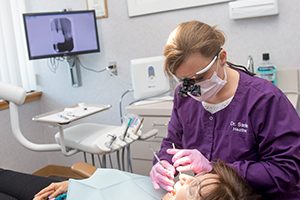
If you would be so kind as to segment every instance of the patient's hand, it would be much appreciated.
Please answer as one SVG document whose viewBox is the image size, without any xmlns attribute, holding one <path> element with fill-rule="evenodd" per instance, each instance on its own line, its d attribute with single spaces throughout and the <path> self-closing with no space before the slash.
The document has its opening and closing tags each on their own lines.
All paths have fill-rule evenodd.
<svg viewBox="0 0 300 200">
<path fill-rule="evenodd" d="M 44 194 L 39 196 L 35 196 L 33 200 L 48 200 L 48 197 L 54 192 L 52 191 L 48 191 L 50 192 L 45 192 Z"/>
<path fill-rule="evenodd" d="M 66 193 L 68 189 L 68 185 L 69 181 L 62 181 L 64 182 L 54 183 L 50 184 L 49 186 L 45 188 L 35 195 L 35 196 L 34 200 L 41 200 L 48 199 L 53 199 L 57 196 Z"/>
</svg>

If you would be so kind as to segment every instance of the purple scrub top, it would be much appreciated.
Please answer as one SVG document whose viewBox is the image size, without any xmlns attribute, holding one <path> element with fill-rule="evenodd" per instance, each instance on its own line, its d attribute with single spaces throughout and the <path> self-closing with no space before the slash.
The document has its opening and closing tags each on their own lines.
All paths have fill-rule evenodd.
<svg viewBox="0 0 300 200">
<path fill-rule="evenodd" d="M 184 98 L 177 95 L 178 87 L 175 92 L 173 109 L 171 118 L 168 128 L 168 136 L 163 140 L 160 151 L 158 154 L 161 160 L 167 160 L 172 164 L 172 155 L 167 154 L 166 150 L 172 147 L 173 142 L 178 149 L 197 149 L 210 161 L 219 158 L 227 162 L 241 174 L 258 193 L 263 194 L 264 199 L 300 199 L 299 182 L 300 160 L 299 148 L 300 146 L 300 118 L 293 106 L 284 94 L 273 83 L 257 77 L 253 77 L 239 71 L 240 77 L 237 90 L 230 104 L 223 109 L 213 114 L 207 111 L 202 107 L 202 103 L 197 101 L 190 97 Z M 156 161 L 154 158 L 153 162 L 155 165 Z"/>
</svg>

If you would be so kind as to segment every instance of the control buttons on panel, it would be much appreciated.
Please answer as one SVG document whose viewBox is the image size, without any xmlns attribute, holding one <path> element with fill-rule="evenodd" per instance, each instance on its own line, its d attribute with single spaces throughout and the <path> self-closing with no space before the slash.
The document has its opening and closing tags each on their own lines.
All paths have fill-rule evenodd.
<svg viewBox="0 0 300 200">
<path fill-rule="evenodd" d="M 153 66 L 149 66 L 148 69 L 148 75 L 150 82 L 154 82 L 155 80 L 155 76 L 154 67 Z"/>
</svg>

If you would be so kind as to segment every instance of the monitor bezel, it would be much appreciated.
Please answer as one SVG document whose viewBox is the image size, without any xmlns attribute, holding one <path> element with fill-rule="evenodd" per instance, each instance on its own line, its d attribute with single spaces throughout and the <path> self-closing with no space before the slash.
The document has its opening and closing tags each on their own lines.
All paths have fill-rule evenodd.
<svg viewBox="0 0 300 200">
<path fill-rule="evenodd" d="M 95 53 L 96 53 L 100 52 L 100 48 L 99 37 L 98 33 L 97 20 L 95 10 L 78 10 L 76 11 L 65 11 L 49 12 L 45 12 L 27 13 L 23 13 L 23 21 L 25 34 L 27 47 L 28 56 L 29 60 L 41 59 L 46 58 L 64 57 L 67 56 L 74 56 L 82 54 Z M 31 16 L 50 15 L 55 15 L 62 14 L 60 15 L 69 14 L 73 14 L 80 13 L 93 13 L 94 19 L 94 24 L 97 43 L 97 49 L 86 50 L 82 51 L 71 52 L 65 53 L 67 52 L 62 53 L 50 54 L 41 55 L 37 56 L 32 56 L 30 50 L 29 38 L 28 37 L 27 28 L 25 19 L 27 16 Z"/>
</svg>

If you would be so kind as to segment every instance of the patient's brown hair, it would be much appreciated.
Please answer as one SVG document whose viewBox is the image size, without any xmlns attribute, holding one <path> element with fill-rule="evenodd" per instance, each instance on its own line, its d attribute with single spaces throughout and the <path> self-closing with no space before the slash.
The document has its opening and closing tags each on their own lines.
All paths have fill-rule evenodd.
<svg viewBox="0 0 300 200">
<path fill-rule="evenodd" d="M 212 173 L 218 174 L 218 178 L 214 182 L 204 185 L 200 183 L 201 186 L 199 191 L 199 195 L 201 200 L 259 200 L 263 198 L 256 193 L 253 188 L 251 188 L 247 181 L 238 174 L 238 172 L 231 167 L 227 165 L 224 161 L 218 160 L 214 163 L 211 163 L 213 167 Z M 211 188 L 213 188 L 210 192 L 202 194 L 200 189 L 213 185 L 215 186 Z"/>
</svg>

